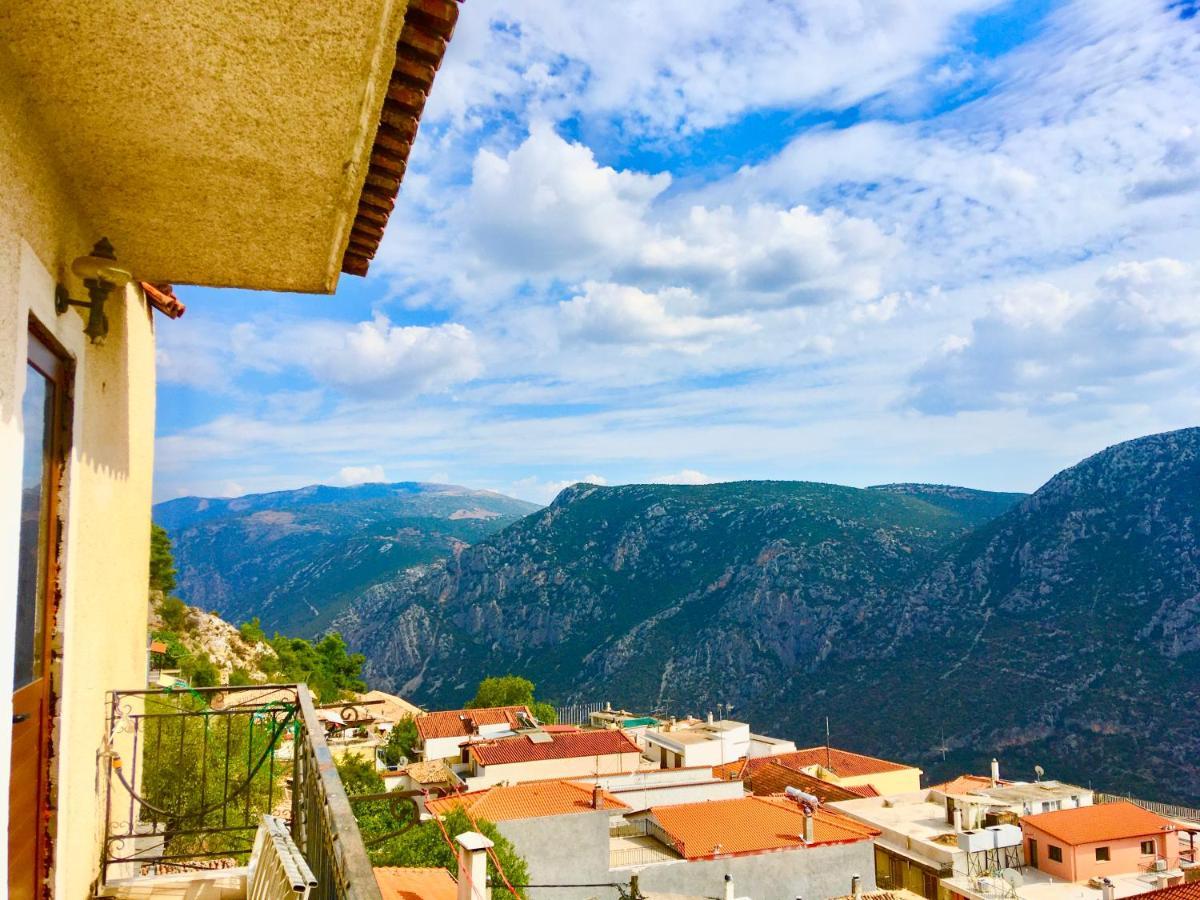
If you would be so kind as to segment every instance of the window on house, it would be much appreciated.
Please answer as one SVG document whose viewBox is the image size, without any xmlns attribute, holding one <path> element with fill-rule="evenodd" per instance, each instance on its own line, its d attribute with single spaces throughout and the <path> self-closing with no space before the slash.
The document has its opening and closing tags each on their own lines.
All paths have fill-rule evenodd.
<svg viewBox="0 0 1200 900">
<path fill-rule="evenodd" d="M 1141 842 L 1141 853 L 1144 855 L 1156 855 L 1156 848 L 1154 840 L 1146 840 Z"/>
<path fill-rule="evenodd" d="M 1110 847 L 1098 847 L 1095 851 L 1095 857 L 1096 861 L 1110 861 Z"/>
<path fill-rule="evenodd" d="M 1047 852 L 1050 860 L 1056 862 L 1063 862 L 1063 857 L 1062 848 L 1054 845 L 1047 845 Z"/>
</svg>

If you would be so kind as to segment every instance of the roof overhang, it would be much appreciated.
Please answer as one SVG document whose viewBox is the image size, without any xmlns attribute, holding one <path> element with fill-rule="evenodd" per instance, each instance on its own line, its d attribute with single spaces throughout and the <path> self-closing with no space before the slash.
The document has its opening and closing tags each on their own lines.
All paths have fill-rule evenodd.
<svg viewBox="0 0 1200 900">
<path fill-rule="evenodd" d="M 302 0 L 286 4 L 247 4 L 239 0 L 135 5 L 107 0 L 43 0 L 9 5 L 0 15 L 1 65 L 10 67 L 23 90 L 22 105 L 41 132 L 84 220 L 113 243 L 121 264 L 142 281 L 332 293 L 342 270 L 363 275 L 383 233 L 432 80 L 458 15 L 455 0 L 361 0 L 355 3 Z"/>
</svg>

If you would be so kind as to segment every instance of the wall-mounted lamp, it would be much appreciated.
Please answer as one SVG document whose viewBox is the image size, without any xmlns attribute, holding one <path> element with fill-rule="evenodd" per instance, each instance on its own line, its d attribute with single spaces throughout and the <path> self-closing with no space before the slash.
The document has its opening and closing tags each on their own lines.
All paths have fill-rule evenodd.
<svg viewBox="0 0 1200 900">
<path fill-rule="evenodd" d="M 107 238 L 101 238 L 94 246 L 90 255 L 77 258 L 72 263 L 72 272 L 82 279 L 90 298 L 89 302 L 72 299 L 67 288 L 61 284 L 56 285 L 55 296 L 56 312 L 60 315 L 65 314 L 71 305 L 89 309 L 85 332 L 93 344 L 101 344 L 108 332 L 108 320 L 104 310 L 104 305 L 112 291 L 125 285 L 133 279 L 131 273 L 116 266 L 115 250 Z"/>
</svg>

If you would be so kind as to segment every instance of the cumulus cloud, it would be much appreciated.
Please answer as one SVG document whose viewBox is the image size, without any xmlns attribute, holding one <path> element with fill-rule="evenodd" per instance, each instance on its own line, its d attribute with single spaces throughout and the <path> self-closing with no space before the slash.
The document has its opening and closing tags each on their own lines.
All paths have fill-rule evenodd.
<svg viewBox="0 0 1200 900">
<path fill-rule="evenodd" d="M 355 485 L 369 483 L 382 483 L 386 481 L 384 469 L 382 465 L 377 464 L 368 466 L 345 466 L 338 471 L 337 482 L 344 485 Z"/>
<path fill-rule="evenodd" d="M 702 306 L 696 295 L 686 289 L 666 289 L 655 294 L 645 292 L 633 287 L 607 283 L 587 283 L 580 295 L 559 304 L 562 331 L 566 336 L 590 343 L 634 345 L 645 347 L 673 347 L 691 352 L 702 351 L 713 341 L 723 336 L 750 333 L 758 329 L 751 319 L 743 316 L 702 316 L 690 311 Z"/>
<path fill-rule="evenodd" d="M 1141 262 L 1125 262 L 1109 268 L 1087 292 L 1071 292 L 1048 283 L 1035 283 L 997 298 L 984 315 L 973 321 L 970 335 L 946 340 L 940 352 L 925 362 L 912 376 L 910 404 L 922 413 L 943 414 L 1010 407 L 1052 412 L 1060 408 L 1149 401 L 1149 381 L 1166 377 L 1179 386 L 1193 382 L 1200 359 L 1200 271 L 1197 266 L 1168 258 Z"/>
<path fill-rule="evenodd" d="M 588 148 L 567 141 L 546 125 L 535 125 L 522 143 L 504 157 L 482 149 L 476 159 L 468 200 L 457 210 L 462 223 L 455 231 L 472 235 L 480 277 L 493 277 L 497 269 L 509 269 L 524 279 L 536 276 L 573 281 L 608 275 L 608 279 L 650 290 L 688 286 L 712 306 L 734 311 L 750 308 L 822 304 L 844 299 L 863 301 L 879 294 L 882 268 L 899 251 L 900 243 L 870 220 L 849 216 L 832 207 L 817 212 L 804 205 L 782 206 L 760 202 L 744 205 L 725 203 L 715 206 L 656 203 L 672 179 L 665 173 L 651 174 L 600 166 Z"/>
</svg>

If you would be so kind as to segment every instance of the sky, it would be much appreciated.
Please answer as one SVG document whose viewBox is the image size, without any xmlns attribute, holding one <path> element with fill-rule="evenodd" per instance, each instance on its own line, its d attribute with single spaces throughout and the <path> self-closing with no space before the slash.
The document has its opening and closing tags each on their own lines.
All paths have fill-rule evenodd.
<svg viewBox="0 0 1200 900">
<path fill-rule="evenodd" d="M 180 288 L 188 314 L 160 327 L 156 498 L 235 495 L 318 484 L 428 480 L 484 488 L 543 503 L 574 481 L 699 483 L 756 478 L 828 481 L 858 486 L 908 480 L 1031 492 L 1060 469 L 1123 439 L 1200 423 L 1200 0 L 625 0 L 467 0 L 427 107 L 396 208 L 368 278 L 343 277 L 334 297 Z"/>
</svg>

